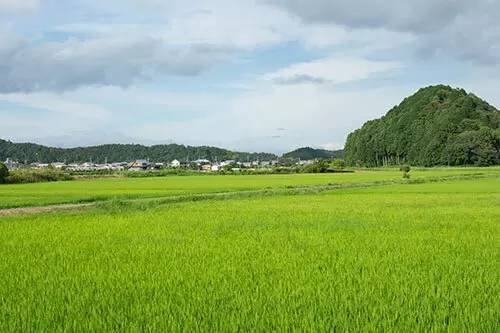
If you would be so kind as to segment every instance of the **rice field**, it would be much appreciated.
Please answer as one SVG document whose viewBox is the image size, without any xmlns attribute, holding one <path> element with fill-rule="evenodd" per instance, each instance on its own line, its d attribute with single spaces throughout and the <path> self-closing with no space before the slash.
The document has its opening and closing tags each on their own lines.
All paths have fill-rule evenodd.
<svg viewBox="0 0 500 333">
<path fill-rule="evenodd" d="M 370 182 L 397 179 L 401 179 L 401 172 L 395 169 L 382 169 L 380 170 L 358 170 L 354 173 L 330 174 L 248 175 L 224 176 L 220 175 L 200 176 L 181 176 L 142 178 L 116 178 L 67 181 L 48 183 L 6 185 L 0 186 L 0 209 L 7 208 L 72 203 L 91 202 L 118 199 L 151 198 L 193 194 L 227 192 L 256 190 L 266 188 L 284 188 L 333 184 L 346 184 Z M 500 174 L 500 167 L 491 168 L 450 168 L 416 169 L 411 172 L 413 179 L 469 174 Z"/>
<path fill-rule="evenodd" d="M 343 331 L 375 331 L 426 332 L 453 331 L 498 332 L 500 312 L 500 177 L 484 179 L 460 180 L 435 183 L 394 185 L 332 191 L 309 195 L 258 197 L 167 204 L 143 209 L 139 206 L 113 205 L 80 211 L 0 218 L 0 331 L 160 331 L 164 332 L 219 331 L 303 331 L 320 332 Z M 173 190 L 196 191 L 202 188 L 212 191 L 249 189 L 253 186 L 284 186 L 351 180 L 361 174 L 292 178 L 268 177 L 247 179 L 242 177 L 205 177 L 172 179 L 106 180 L 100 189 L 109 196 L 119 192 L 118 183 L 126 188 L 135 182 L 163 195 L 162 189 L 153 185 L 156 180 Z M 53 200 L 59 200 L 78 181 L 58 184 L 35 184 L 32 188 L 56 185 Z M 392 177 L 400 174 L 365 172 L 362 177 Z M 19 197 L 31 192 L 20 185 Z M 419 171 L 431 175 L 443 171 Z M 99 186 L 89 180 L 85 186 Z M 412 177 L 424 177 L 416 171 Z"/>
</svg>

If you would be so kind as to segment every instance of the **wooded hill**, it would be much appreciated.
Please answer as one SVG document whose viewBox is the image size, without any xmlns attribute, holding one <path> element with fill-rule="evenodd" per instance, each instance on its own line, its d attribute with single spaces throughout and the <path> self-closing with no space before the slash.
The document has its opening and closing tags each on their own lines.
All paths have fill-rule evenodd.
<svg viewBox="0 0 500 333">
<path fill-rule="evenodd" d="M 235 152 L 224 149 L 214 147 L 204 146 L 197 147 L 174 144 L 148 146 L 133 144 L 112 144 L 89 147 L 82 147 L 65 149 L 61 148 L 53 148 L 31 143 L 14 143 L 0 139 L 0 161 L 10 158 L 14 160 L 31 162 L 41 162 L 48 163 L 57 161 L 61 162 L 74 163 L 87 162 L 91 161 L 95 163 L 132 161 L 138 159 L 148 159 L 152 162 L 163 162 L 177 159 L 181 161 L 201 159 L 208 159 L 212 161 L 232 160 L 243 161 L 250 161 L 257 160 L 264 161 L 276 159 L 277 155 L 266 153 L 255 153 Z"/>
<path fill-rule="evenodd" d="M 421 89 L 415 94 L 407 98 L 399 105 L 390 110 L 386 115 L 379 119 L 369 121 L 348 136 L 344 151 L 344 156 L 348 164 L 371 167 L 375 166 L 407 164 L 422 166 L 453 165 L 474 165 L 483 166 L 500 164 L 500 111 L 478 97 L 461 89 L 455 89 L 448 86 L 438 85 Z"/>
<path fill-rule="evenodd" d="M 324 159 L 338 158 L 342 158 L 343 154 L 342 150 L 333 151 L 321 149 L 316 149 L 308 147 L 303 147 L 305 148 L 300 148 L 293 151 L 287 153 L 282 156 L 282 158 L 295 159 L 305 160 Z"/>
</svg>

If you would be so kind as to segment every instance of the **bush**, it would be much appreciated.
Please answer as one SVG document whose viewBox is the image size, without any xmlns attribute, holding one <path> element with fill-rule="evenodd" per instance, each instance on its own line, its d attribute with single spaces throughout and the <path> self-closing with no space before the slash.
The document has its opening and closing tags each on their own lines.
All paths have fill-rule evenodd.
<svg viewBox="0 0 500 333">
<path fill-rule="evenodd" d="M 328 162 L 327 162 L 323 160 L 318 160 L 311 164 L 304 167 L 303 166 L 302 172 L 307 173 L 324 173 L 329 172 L 329 167 Z"/>
<path fill-rule="evenodd" d="M 408 165 L 403 165 L 400 167 L 400 171 L 404 172 L 403 173 L 403 177 L 404 179 L 408 179 L 410 178 L 410 174 L 409 173 L 411 169 L 412 168 Z"/>
<path fill-rule="evenodd" d="M 400 171 L 401 171 L 405 173 L 406 173 L 410 172 L 411 168 L 409 165 L 403 165 L 400 167 Z"/>
<path fill-rule="evenodd" d="M 168 168 L 159 170 L 137 171 L 125 171 L 121 173 L 126 177 L 133 178 L 155 177 L 174 176 L 183 176 L 196 175 L 200 174 L 200 171 L 177 168 Z"/>
<path fill-rule="evenodd" d="M 46 168 L 48 169 L 21 169 L 12 171 L 6 179 L 7 183 L 15 184 L 20 183 L 28 183 L 45 182 L 67 180 L 71 180 L 74 178 L 70 175 L 60 170 L 52 169 Z"/>
<path fill-rule="evenodd" d="M 343 170 L 345 167 L 345 161 L 342 159 L 335 159 L 330 163 L 330 167 L 333 169 L 339 170 Z"/>
<path fill-rule="evenodd" d="M 1 163 L 0 164 L 0 184 L 1 184 L 5 183 L 7 178 L 9 175 L 9 171 L 5 164 Z"/>
</svg>

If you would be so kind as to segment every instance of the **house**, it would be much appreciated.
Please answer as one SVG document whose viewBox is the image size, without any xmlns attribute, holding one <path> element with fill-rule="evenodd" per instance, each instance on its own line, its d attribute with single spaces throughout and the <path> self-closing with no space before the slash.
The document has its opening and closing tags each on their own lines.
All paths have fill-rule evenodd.
<svg viewBox="0 0 500 333">
<path fill-rule="evenodd" d="M 150 165 L 149 161 L 145 160 L 137 160 L 129 165 L 129 170 L 135 171 L 139 171 L 146 170 L 150 167 Z"/>
<path fill-rule="evenodd" d="M 81 164 L 79 168 L 81 170 L 85 171 L 89 170 L 93 170 L 95 169 L 95 165 L 94 164 L 89 162 L 84 162 L 86 163 Z"/>
<path fill-rule="evenodd" d="M 202 165 L 201 166 L 201 170 L 205 172 L 207 172 L 211 171 L 211 167 L 213 167 L 209 164 L 204 164 Z"/>
<path fill-rule="evenodd" d="M 69 170 L 74 171 L 78 170 L 80 169 L 80 165 L 79 165 L 75 163 L 71 164 L 69 164 L 68 167 Z"/>
<path fill-rule="evenodd" d="M 61 169 L 66 166 L 66 164 L 61 162 L 55 162 L 51 163 L 51 166 L 57 169 Z"/>
<path fill-rule="evenodd" d="M 4 163 L 6 167 L 10 170 L 17 169 L 22 167 L 22 164 L 18 162 L 12 160 L 8 158 Z"/>
<path fill-rule="evenodd" d="M 236 163 L 235 160 L 227 160 L 220 163 L 221 168 L 222 167 L 229 165 L 235 164 Z"/>
<path fill-rule="evenodd" d="M 180 160 L 179 162 L 177 159 L 173 159 L 175 160 L 171 161 L 170 166 L 174 168 L 177 168 L 181 166 Z"/>
<path fill-rule="evenodd" d="M 110 165 L 110 169 L 113 170 L 124 170 L 124 169 L 126 165 L 126 163 L 114 163 Z"/>
<path fill-rule="evenodd" d="M 33 163 L 32 166 L 33 168 L 38 169 L 48 168 L 49 164 L 45 163 Z"/>
<path fill-rule="evenodd" d="M 211 171 L 216 172 L 218 172 L 220 170 L 220 166 L 217 164 L 213 164 L 211 167 Z"/>
<path fill-rule="evenodd" d="M 194 163 L 200 166 L 200 165 L 204 165 L 211 164 L 211 160 L 210 162 L 208 159 L 199 159 L 195 161 L 194 162 Z"/>
</svg>

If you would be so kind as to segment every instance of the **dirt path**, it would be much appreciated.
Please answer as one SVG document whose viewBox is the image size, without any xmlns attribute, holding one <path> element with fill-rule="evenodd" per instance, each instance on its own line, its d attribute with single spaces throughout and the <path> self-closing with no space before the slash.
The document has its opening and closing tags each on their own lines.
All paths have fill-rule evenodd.
<svg viewBox="0 0 500 333">
<path fill-rule="evenodd" d="M 45 206 L 31 207 L 12 208 L 6 209 L 0 209 L 0 217 L 5 217 L 19 215 L 31 215 L 35 214 L 53 212 L 58 211 L 75 210 L 81 208 L 88 207 L 94 205 L 94 203 L 84 203 L 80 204 L 66 204 Z"/>
</svg>

